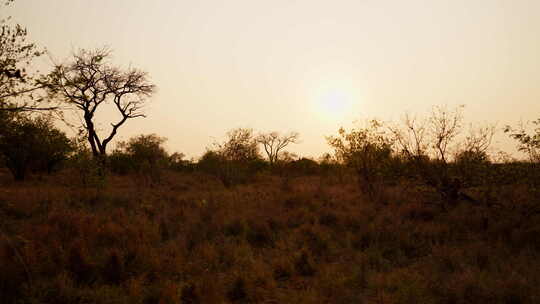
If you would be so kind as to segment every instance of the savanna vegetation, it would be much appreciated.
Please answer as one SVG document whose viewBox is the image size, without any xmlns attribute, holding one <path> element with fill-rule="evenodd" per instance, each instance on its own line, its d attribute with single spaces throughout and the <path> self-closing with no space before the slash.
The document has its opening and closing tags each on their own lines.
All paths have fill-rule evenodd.
<svg viewBox="0 0 540 304">
<path fill-rule="evenodd" d="M 519 160 L 495 151 L 490 145 L 497 129 L 494 125 L 466 126 L 463 108 L 435 107 L 423 116 L 405 115 L 401 121 L 389 122 L 373 119 L 350 130 L 342 129 L 326 138 L 331 152 L 318 159 L 303 158 L 285 150 L 302 139 L 298 133 L 258 132 L 244 127 L 228 131 L 224 141 L 211 144 L 200 158 L 188 160 L 181 152 L 172 153 L 163 147 L 167 139 L 155 134 L 143 134 L 112 145 L 122 126 L 134 118 L 143 117 L 142 107 L 156 89 L 143 71 L 113 65 L 110 49 L 80 50 L 64 63 L 54 65 L 48 75 L 31 74 L 31 59 L 44 53 L 27 41 L 25 28 L 2 20 L 0 60 L 0 303 L 449 303 L 540 303 L 540 120 L 529 124 L 512 124 L 502 129 L 528 158 Z M 97 109 L 108 107 L 119 115 L 106 131 L 96 127 Z M 78 135 L 70 137 L 60 126 L 73 111 L 81 116 Z"/>
</svg>

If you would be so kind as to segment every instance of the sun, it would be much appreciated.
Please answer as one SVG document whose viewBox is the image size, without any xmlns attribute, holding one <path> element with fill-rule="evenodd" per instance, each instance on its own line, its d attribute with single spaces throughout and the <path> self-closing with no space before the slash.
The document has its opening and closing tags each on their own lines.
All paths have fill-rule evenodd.
<svg viewBox="0 0 540 304">
<path fill-rule="evenodd" d="M 346 92 L 341 90 L 331 90 L 323 92 L 316 98 L 316 102 L 317 110 L 322 116 L 333 119 L 340 119 L 345 117 L 352 109 L 352 102 L 353 104 L 352 96 Z"/>
</svg>

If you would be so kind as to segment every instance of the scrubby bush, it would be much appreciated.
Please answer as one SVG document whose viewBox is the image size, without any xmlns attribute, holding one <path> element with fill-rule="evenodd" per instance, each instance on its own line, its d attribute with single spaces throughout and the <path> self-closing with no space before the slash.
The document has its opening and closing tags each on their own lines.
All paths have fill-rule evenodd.
<svg viewBox="0 0 540 304">
<path fill-rule="evenodd" d="M 372 120 L 364 127 L 354 129 L 348 132 L 344 128 L 339 129 L 338 136 L 328 136 L 327 140 L 330 146 L 334 149 L 336 158 L 343 163 L 354 170 L 357 174 L 362 191 L 367 194 L 372 195 L 379 190 L 379 186 L 388 175 L 392 158 L 392 141 L 379 120 Z"/>
<path fill-rule="evenodd" d="M 285 165 L 289 174 L 292 175 L 314 175 L 319 173 L 320 172 L 320 168 L 319 164 L 315 161 L 311 159 L 303 157 L 297 160 L 292 161 L 288 163 Z"/>
<path fill-rule="evenodd" d="M 458 152 L 455 158 L 454 165 L 455 175 L 460 178 L 463 184 L 467 186 L 476 186 L 483 185 L 485 181 L 486 175 L 490 169 L 491 163 L 489 157 L 486 152 L 482 151 L 467 150 Z"/>
<path fill-rule="evenodd" d="M 183 153 L 175 152 L 168 157 L 168 167 L 173 170 L 177 171 L 181 171 L 190 172 L 194 170 L 195 166 L 196 165 L 192 162 L 194 161 L 184 159 L 185 155 Z"/>
<path fill-rule="evenodd" d="M 70 153 L 74 150 L 73 144 L 68 138 L 65 133 L 55 128 L 51 119 L 43 117 L 33 118 L 19 114 L 14 114 L 8 115 L 4 114 L 2 119 L 0 119 L 0 151 L 3 161 L 13 175 L 16 180 L 24 180 L 29 171 L 52 173 L 64 161 L 68 158 Z"/>
<path fill-rule="evenodd" d="M 449 109 L 445 107 L 434 107 L 430 114 L 424 119 L 406 115 L 400 125 L 393 125 L 389 128 L 398 153 L 402 161 L 402 172 L 411 180 L 418 182 L 421 186 L 428 187 L 438 195 L 440 204 L 444 208 L 455 205 L 459 200 L 464 199 L 470 201 L 475 201 L 464 192 L 467 188 L 478 186 L 486 181 L 486 174 L 488 173 L 490 164 L 487 152 L 495 131 L 495 126 L 489 125 L 477 128 L 470 126 L 468 134 L 464 134 L 463 117 L 463 106 L 459 106 L 454 109 Z"/>
<path fill-rule="evenodd" d="M 203 171 L 218 177 L 223 183 L 227 187 L 248 182 L 253 179 L 256 174 L 266 167 L 266 165 L 259 152 L 258 143 L 251 129 L 238 128 L 228 132 L 226 141 L 222 143 L 215 143 L 213 149 L 208 149 L 198 162 L 196 167 Z"/>
<path fill-rule="evenodd" d="M 102 159 L 94 157 L 83 136 L 74 140 L 75 144 L 75 150 L 69 159 L 68 163 L 68 167 L 74 171 L 75 178 L 71 181 L 74 185 L 77 182 L 84 187 L 104 187 L 107 181 L 107 171 L 105 167 L 105 164 Z"/>
<path fill-rule="evenodd" d="M 151 181 L 158 181 L 160 177 L 160 171 L 169 165 L 169 156 L 162 144 L 167 140 L 154 134 L 140 135 L 132 138 L 127 141 L 123 141 L 118 143 L 116 148 L 108 158 L 109 167 L 113 172 L 118 174 L 137 173 L 145 177 L 149 177 Z"/>
<path fill-rule="evenodd" d="M 518 142 L 518 147 L 519 151 L 526 153 L 530 161 L 536 163 L 540 162 L 540 118 L 532 122 L 533 128 L 532 132 L 528 129 L 526 124 L 522 123 L 516 128 L 510 126 L 506 126 L 504 131 L 509 134 L 511 138 L 512 138 Z"/>
</svg>

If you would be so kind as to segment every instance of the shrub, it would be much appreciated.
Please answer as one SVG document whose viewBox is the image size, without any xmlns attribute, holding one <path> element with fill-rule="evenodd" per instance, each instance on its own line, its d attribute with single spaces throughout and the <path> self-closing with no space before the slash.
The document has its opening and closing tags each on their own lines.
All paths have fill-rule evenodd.
<svg viewBox="0 0 540 304">
<path fill-rule="evenodd" d="M 361 190 L 365 193 L 373 196 L 377 190 L 379 185 L 387 174 L 390 167 L 392 156 L 392 143 L 388 135 L 383 129 L 383 124 L 377 120 L 370 120 L 365 128 L 354 129 L 349 132 L 342 128 L 338 131 L 338 136 L 328 136 L 327 140 L 330 146 L 334 149 L 336 158 L 348 166 L 354 169 L 358 176 Z"/>
<path fill-rule="evenodd" d="M 29 171 L 52 173 L 57 168 L 59 164 L 68 159 L 69 154 L 74 150 L 74 146 L 64 133 L 53 126 L 52 120 L 42 117 L 35 118 L 33 119 L 19 114 L 6 119 L 2 119 L 0 125 L 0 153 L 5 164 L 9 169 L 16 180 L 24 180 Z"/>
<path fill-rule="evenodd" d="M 208 149 L 198 162 L 197 167 L 203 171 L 216 176 L 221 180 L 226 187 L 246 183 L 253 179 L 256 173 L 267 167 L 259 153 L 257 140 L 255 138 L 251 129 L 246 129 L 239 128 L 227 132 L 228 139 L 223 143 L 214 143 L 215 149 Z"/>
<path fill-rule="evenodd" d="M 107 180 L 106 172 L 103 161 L 94 157 L 87 145 L 85 139 L 75 139 L 75 151 L 69 159 L 69 167 L 75 170 L 76 176 L 74 181 L 78 180 L 79 183 L 84 187 L 101 187 L 105 186 Z"/>
<path fill-rule="evenodd" d="M 151 182 L 159 181 L 160 177 L 160 171 L 164 168 L 168 166 L 169 159 L 169 155 L 163 147 L 166 138 L 160 137 L 154 134 L 148 135 L 140 135 L 130 139 L 126 142 L 119 142 L 115 151 L 109 156 L 108 161 L 109 167 L 114 173 L 121 174 L 126 174 L 131 172 L 135 172 L 149 178 Z"/>
<path fill-rule="evenodd" d="M 192 172 L 195 167 L 193 162 L 189 160 L 185 160 L 184 157 L 185 155 L 182 153 L 176 152 L 172 154 L 171 154 L 168 159 L 168 165 L 170 169 L 177 171 L 185 171 L 190 172 L 191 170 Z"/>
</svg>

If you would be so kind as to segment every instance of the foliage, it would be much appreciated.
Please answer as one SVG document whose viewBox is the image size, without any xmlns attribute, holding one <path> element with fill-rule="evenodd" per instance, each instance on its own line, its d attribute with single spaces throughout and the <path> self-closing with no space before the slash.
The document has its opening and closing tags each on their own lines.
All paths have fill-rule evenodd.
<svg viewBox="0 0 540 304">
<path fill-rule="evenodd" d="M 24 180 L 29 170 L 51 173 L 61 162 L 65 161 L 73 150 L 73 145 L 64 133 L 53 126 L 52 120 L 44 117 L 32 118 L 18 114 L 13 114 L 8 118 L 0 119 L 2 120 L 0 128 L 0 152 L 6 165 L 10 170 L 16 180 Z"/>
<path fill-rule="evenodd" d="M 295 160 L 289 162 L 285 164 L 286 169 L 286 173 L 293 176 L 296 175 L 304 176 L 305 175 L 313 175 L 319 173 L 320 167 L 317 162 L 313 160 L 308 158 L 302 157 L 302 158 Z"/>
<path fill-rule="evenodd" d="M 201 158 L 196 166 L 205 172 L 216 176 L 222 181 L 225 186 L 229 187 L 234 185 L 246 183 L 252 179 L 256 173 L 263 169 L 265 165 L 260 155 L 258 148 L 258 143 L 255 137 L 252 129 L 239 128 L 228 131 L 226 141 L 214 144 L 215 150 L 209 149 Z"/>
<path fill-rule="evenodd" d="M 341 127 L 338 132 L 338 136 L 331 136 L 327 137 L 327 142 L 334 150 L 337 159 L 355 170 L 359 178 L 360 185 L 364 192 L 368 194 L 373 195 L 377 189 L 377 185 L 382 182 L 384 177 L 387 175 L 392 156 L 392 142 L 387 133 L 383 128 L 382 122 L 375 120 L 370 120 L 365 127 L 354 129 L 348 132 Z"/>
<path fill-rule="evenodd" d="M 266 167 L 266 165 L 263 160 L 259 159 L 246 160 L 242 161 L 238 160 L 232 160 L 228 159 L 218 152 L 210 150 L 208 150 L 199 160 L 196 165 L 196 168 L 204 172 L 214 175 L 227 187 L 229 187 L 240 184 L 244 184 L 252 181 L 256 174 Z"/>
<path fill-rule="evenodd" d="M 74 186 L 80 185 L 86 188 L 102 188 L 108 183 L 108 173 L 102 160 L 95 158 L 89 148 L 79 142 L 76 151 L 69 160 L 69 167 L 73 169 L 75 173 L 75 177 L 71 181 Z"/>
<path fill-rule="evenodd" d="M 43 86 L 40 82 L 41 80 L 32 73 L 31 65 L 34 59 L 44 54 L 44 51 L 38 48 L 36 44 L 27 41 L 27 30 L 19 24 L 13 24 L 10 22 L 11 16 L 0 20 L 0 111 L 11 111 L 49 109 L 54 107 L 42 108 L 38 103 L 44 101 L 39 93 Z M 6 5 L 13 1 L 7 1 Z M 25 99 L 27 102 L 20 102 Z"/>
<path fill-rule="evenodd" d="M 227 140 L 222 143 L 215 143 L 216 151 L 226 160 L 236 162 L 248 162 L 260 159 L 260 155 L 257 140 L 252 129 L 244 128 L 237 128 L 227 132 Z"/>
<path fill-rule="evenodd" d="M 509 126 L 505 126 L 505 133 L 509 133 L 510 137 L 517 141 L 518 141 L 518 147 L 519 151 L 526 153 L 532 163 L 533 162 L 540 163 L 540 119 L 536 119 L 538 120 L 532 122 L 534 129 L 532 134 L 528 132 L 526 124 L 521 123 L 517 128 L 513 128 Z"/>
<path fill-rule="evenodd" d="M 155 134 L 141 135 L 129 139 L 127 142 L 122 141 L 117 144 L 117 148 L 108 158 L 109 167 L 114 173 L 125 174 L 135 172 L 139 173 L 141 178 L 149 178 L 151 182 L 156 182 L 160 180 L 160 171 L 168 166 L 169 156 L 163 146 L 166 138 L 160 137 Z"/>
<path fill-rule="evenodd" d="M 195 166 L 192 160 L 188 160 L 184 159 L 185 155 L 184 154 L 179 152 L 175 152 L 170 155 L 168 159 L 168 163 L 169 167 L 170 168 L 177 171 L 193 171 L 195 167 Z"/>
<path fill-rule="evenodd" d="M 128 155 L 132 159 L 135 169 L 139 170 L 143 167 L 165 167 L 168 158 L 168 154 L 163 146 L 167 138 L 157 136 L 156 134 L 150 134 L 148 135 L 140 135 L 132 138 L 125 142 L 118 142 L 116 153 L 123 153 Z"/>
</svg>

